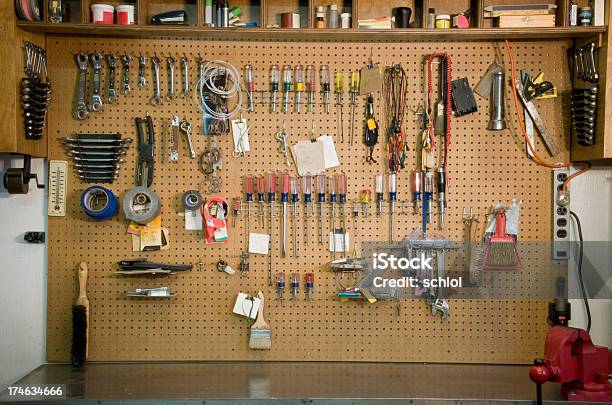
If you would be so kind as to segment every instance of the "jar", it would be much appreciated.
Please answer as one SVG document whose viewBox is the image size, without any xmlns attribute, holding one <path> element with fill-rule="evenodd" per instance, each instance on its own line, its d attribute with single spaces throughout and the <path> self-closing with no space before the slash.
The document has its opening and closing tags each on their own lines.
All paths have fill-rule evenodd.
<svg viewBox="0 0 612 405">
<path fill-rule="evenodd" d="M 592 15 L 592 11 L 591 7 L 586 6 L 584 7 L 579 8 L 579 25 L 582 26 L 589 26 L 591 25 Z"/>
<path fill-rule="evenodd" d="M 333 29 L 337 29 L 339 25 L 339 15 L 337 5 L 333 4 L 329 5 L 327 22 L 327 28 Z"/>
<path fill-rule="evenodd" d="M 446 14 L 436 15 L 436 28 L 441 29 L 449 29 L 451 26 L 451 16 Z"/>
<path fill-rule="evenodd" d="M 91 8 L 92 22 L 95 24 L 114 24 L 114 13 L 115 9 L 113 5 L 105 4 L 93 4 L 89 7 Z"/>
<path fill-rule="evenodd" d="M 315 24 L 315 28 L 324 28 L 326 27 L 325 22 L 325 16 L 324 9 L 322 6 L 318 6 L 317 8 Z"/>
<path fill-rule="evenodd" d="M 345 12 L 340 15 L 341 23 L 341 28 L 346 29 L 352 28 L 351 27 L 351 14 L 346 12 Z"/>
</svg>

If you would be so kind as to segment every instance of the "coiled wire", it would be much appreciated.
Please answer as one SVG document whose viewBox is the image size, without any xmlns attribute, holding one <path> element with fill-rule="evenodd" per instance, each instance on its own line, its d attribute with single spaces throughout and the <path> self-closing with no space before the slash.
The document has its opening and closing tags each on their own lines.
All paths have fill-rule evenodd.
<svg viewBox="0 0 612 405">
<path fill-rule="evenodd" d="M 222 121 L 228 120 L 240 112 L 242 108 L 243 98 L 241 88 L 241 81 L 240 74 L 236 68 L 228 62 L 217 60 L 213 60 L 205 63 L 201 70 L 196 86 L 198 93 L 193 95 L 197 104 L 203 113 L 217 120 Z M 205 99 L 207 93 L 212 93 L 225 103 L 214 103 L 216 108 L 211 108 Z M 216 80 L 222 76 L 225 76 L 225 86 L 221 87 L 216 85 Z M 236 99 L 235 104 L 232 110 L 227 110 L 227 100 Z"/>
</svg>

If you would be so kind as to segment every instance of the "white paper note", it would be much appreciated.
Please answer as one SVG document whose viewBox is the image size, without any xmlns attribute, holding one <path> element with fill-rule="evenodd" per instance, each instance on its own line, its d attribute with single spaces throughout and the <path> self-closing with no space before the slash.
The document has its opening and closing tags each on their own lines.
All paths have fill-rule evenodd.
<svg viewBox="0 0 612 405">
<path fill-rule="evenodd" d="M 255 297 L 251 297 L 243 293 L 239 293 L 237 298 L 233 309 L 233 313 L 252 319 L 256 319 L 261 300 Z"/>
<path fill-rule="evenodd" d="M 248 125 L 246 119 L 239 119 L 237 120 L 232 120 L 232 132 L 234 144 L 234 153 L 245 153 L 250 151 L 249 136 Z"/>
<path fill-rule="evenodd" d="M 334 142 L 333 137 L 327 135 L 323 135 L 319 137 L 318 136 L 317 140 L 323 142 L 324 146 L 324 153 L 325 169 L 329 169 L 335 167 L 340 166 L 340 162 L 336 151 Z"/>
<path fill-rule="evenodd" d="M 297 168 L 298 173 L 301 177 L 307 173 L 316 174 L 325 171 L 326 167 L 325 144 L 321 141 L 317 141 L 313 142 L 309 140 L 303 140 L 295 144 L 292 149 Z"/>
<path fill-rule="evenodd" d="M 249 253 L 266 255 L 269 254 L 269 249 L 270 235 L 266 234 L 249 233 Z"/>
<path fill-rule="evenodd" d="M 329 252 L 349 252 L 350 248 L 350 238 L 348 233 L 345 234 L 329 232 Z M 334 235 L 335 237 L 335 246 L 334 243 Z M 344 242 L 346 244 L 344 247 Z"/>
<path fill-rule="evenodd" d="M 184 214 L 185 216 L 185 230 L 202 230 L 202 218 L 200 210 L 185 210 Z"/>
</svg>

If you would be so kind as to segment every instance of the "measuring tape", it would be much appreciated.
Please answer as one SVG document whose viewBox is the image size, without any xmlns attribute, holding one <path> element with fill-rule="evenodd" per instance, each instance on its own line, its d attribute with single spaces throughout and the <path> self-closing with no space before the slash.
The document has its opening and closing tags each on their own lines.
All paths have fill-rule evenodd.
<svg viewBox="0 0 612 405">
<path fill-rule="evenodd" d="M 108 220 L 114 216 L 117 212 L 119 207 L 118 200 L 111 190 L 101 186 L 91 186 L 85 190 L 81 196 L 81 205 L 85 214 L 92 219 L 98 221 Z M 101 207 L 95 207 L 95 205 L 100 204 L 100 200 L 102 200 Z"/>
<path fill-rule="evenodd" d="M 51 160 L 49 163 L 48 202 L 48 216 L 65 216 L 66 214 L 67 173 L 67 169 L 68 165 L 67 161 Z"/>
</svg>

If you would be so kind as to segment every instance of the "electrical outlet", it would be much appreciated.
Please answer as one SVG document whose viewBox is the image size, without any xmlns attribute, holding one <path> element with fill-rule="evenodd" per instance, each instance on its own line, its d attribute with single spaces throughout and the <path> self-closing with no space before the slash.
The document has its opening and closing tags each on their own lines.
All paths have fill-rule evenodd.
<svg viewBox="0 0 612 405">
<path fill-rule="evenodd" d="M 570 194 L 564 195 L 560 194 L 563 184 L 570 174 L 569 168 L 566 168 L 553 170 L 553 213 L 552 218 L 553 222 L 552 231 L 553 229 L 552 242 L 552 260 L 568 260 L 569 256 L 570 242 L 569 227 L 570 229 L 570 210 L 569 201 L 565 199 Z"/>
</svg>

